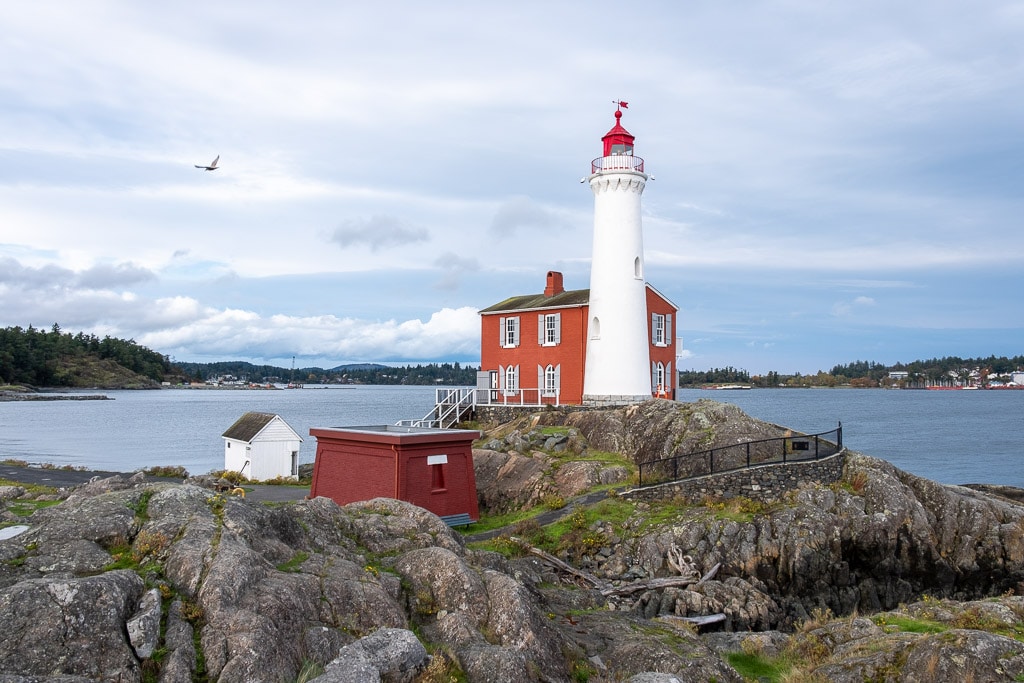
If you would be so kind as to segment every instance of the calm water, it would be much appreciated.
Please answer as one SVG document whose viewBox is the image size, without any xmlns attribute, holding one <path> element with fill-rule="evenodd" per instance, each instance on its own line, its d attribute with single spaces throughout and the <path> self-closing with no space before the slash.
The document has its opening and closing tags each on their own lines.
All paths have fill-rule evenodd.
<svg viewBox="0 0 1024 683">
<path fill-rule="evenodd" d="M 224 467 L 222 433 L 247 410 L 279 413 L 303 439 L 299 462 L 313 462 L 316 442 L 309 434 L 309 428 L 383 424 L 428 415 L 433 405 L 434 387 L 357 387 L 270 391 L 173 390 L 105 392 L 113 401 L 0 402 L 0 458 L 83 466 L 124 472 L 156 465 L 181 465 L 194 475 Z M 907 471 L 945 483 L 989 483 L 1024 486 L 1024 391 L 917 391 L 797 389 L 734 391 L 680 390 L 681 402 L 707 398 L 736 404 L 751 416 L 808 433 L 829 431 L 842 421 L 846 447 L 885 459 Z"/>
</svg>

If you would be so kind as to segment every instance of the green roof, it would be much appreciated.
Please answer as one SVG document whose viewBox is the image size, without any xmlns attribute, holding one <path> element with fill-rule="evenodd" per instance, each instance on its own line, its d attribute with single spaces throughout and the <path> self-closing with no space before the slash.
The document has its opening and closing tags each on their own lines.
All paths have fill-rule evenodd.
<svg viewBox="0 0 1024 683">
<path fill-rule="evenodd" d="M 589 301 L 589 289 L 565 291 L 547 298 L 543 293 L 514 296 L 481 310 L 480 314 L 556 308 L 577 307 L 588 305 Z"/>
</svg>

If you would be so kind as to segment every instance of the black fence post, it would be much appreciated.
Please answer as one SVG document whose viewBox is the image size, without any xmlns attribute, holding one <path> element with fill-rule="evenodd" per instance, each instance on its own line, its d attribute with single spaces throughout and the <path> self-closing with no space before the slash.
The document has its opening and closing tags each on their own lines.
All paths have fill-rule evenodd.
<svg viewBox="0 0 1024 683">
<path fill-rule="evenodd" d="M 751 462 L 750 447 L 750 443 L 749 440 L 746 444 L 746 465 L 749 469 Z"/>
<path fill-rule="evenodd" d="M 842 432 L 842 424 L 839 420 L 837 430 L 837 446 L 841 451 L 843 447 Z"/>
</svg>

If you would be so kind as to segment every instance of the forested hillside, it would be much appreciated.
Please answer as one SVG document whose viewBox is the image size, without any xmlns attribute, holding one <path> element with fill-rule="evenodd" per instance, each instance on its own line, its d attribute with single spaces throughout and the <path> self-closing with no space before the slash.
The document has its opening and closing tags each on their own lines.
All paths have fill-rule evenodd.
<svg viewBox="0 0 1024 683">
<path fill-rule="evenodd" d="M 64 333 L 55 323 L 49 332 L 32 328 L 11 327 L 0 329 L 0 384 L 13 384 L 49 387 L 104 387 L 141 386 L 147 383 L 158 384 L 174 373 L 168 358 L 133 341 L 92 335 Z"/>
</svg>

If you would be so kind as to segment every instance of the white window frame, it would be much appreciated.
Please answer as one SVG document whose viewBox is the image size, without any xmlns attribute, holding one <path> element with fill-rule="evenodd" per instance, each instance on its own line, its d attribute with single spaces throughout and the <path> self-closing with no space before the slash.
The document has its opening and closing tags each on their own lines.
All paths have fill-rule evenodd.
<svg viewBox="0 0 1024 683">
<path fill-rule="evenodd" d="M 504 377 L 504 393 L 507 395 L 513 395 L 519 391 L 519 365 L 510 365 L 505 368 Z"/>
<path fill-rule="evenodd" d="M 651 343 L 655 346 L 662 347 L 667 346 L 666 340 L 666 318 L 664 314 L 652 313 L 651 324 Z"/>
<path fill-rule="evenodd" d="M 516 316 L 503 317 L 499 319 L 500 334 L 499 343 L 502 348 L 514 348 L 519 346 L 520 334 L 520 319 L 517 315 Z"/>
<path fill-rule="evenodd" d="M 666 378 L 665 365 L 660 361 L 652 364 L 652 393 L 658 393 L 668 391 L 668 387 L 666 387 Z"/>
<path fill-rule="evenodd" d="M 560 388 L 560 365 L 556 366 L 549 364 L 543 369 L 543 395 L 547 397 L 552 397 L 557 396 Z"/>
<path fill-rule="evenodd" d="M 557 346 L 560 342 L 560 313 L 552 314 L 538 314 L 538 343 L 542 346 Z"/>
</svg>

